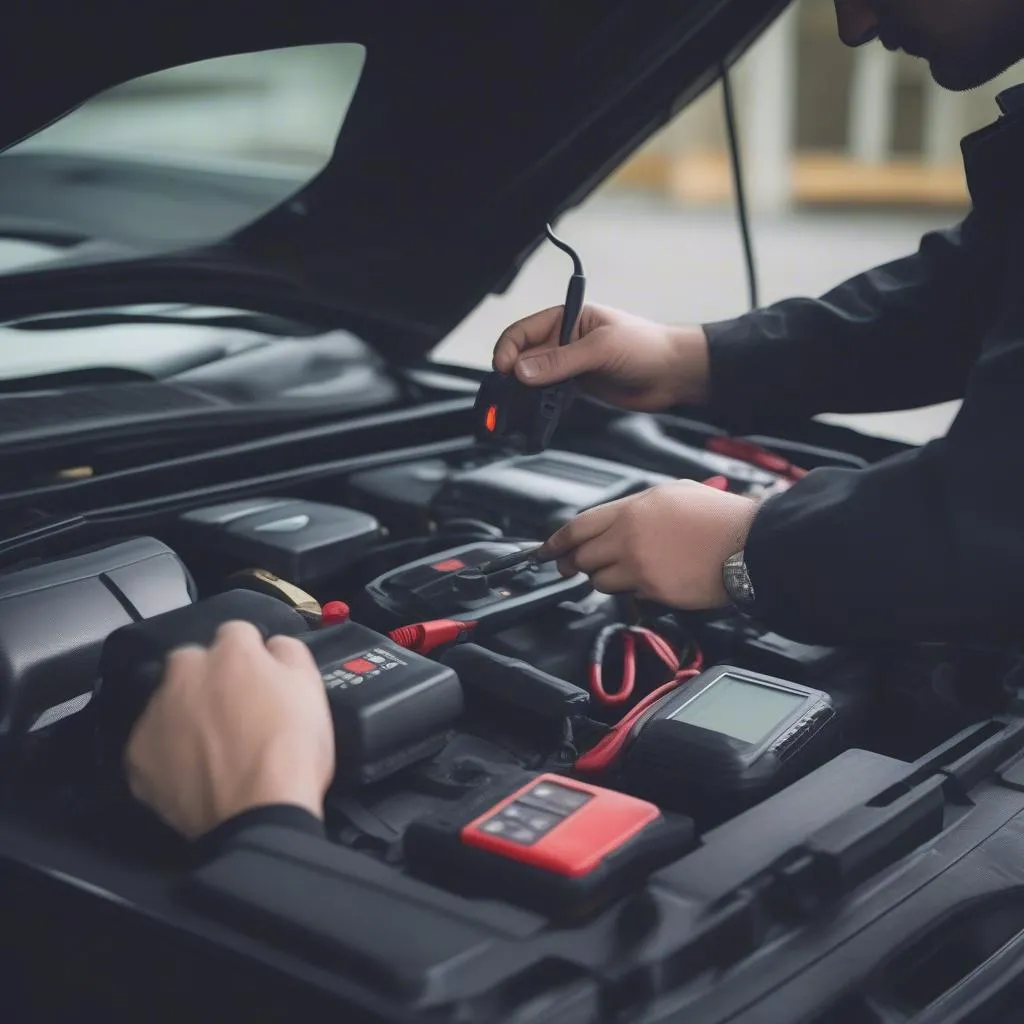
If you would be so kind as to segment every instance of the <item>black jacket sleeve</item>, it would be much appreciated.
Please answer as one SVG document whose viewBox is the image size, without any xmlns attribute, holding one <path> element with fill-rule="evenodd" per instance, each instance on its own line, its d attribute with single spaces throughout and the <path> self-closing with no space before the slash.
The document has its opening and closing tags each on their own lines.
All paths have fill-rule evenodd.
<svg viewBox="0 0 1024 1024">
<path fill-rule="evenodd" d="M 767 501 L 756 516 L 746 548 L 747 561 L 762 617 L 771 627 L 792 638 L 837 643 L 873 641 L 997 641 L 1019 639 L 1024 605 L 1024 482 L 1015 457 L 1024 426 L 1024 340 L 991 338 L 971 374 L 962 410 L 947 437 L 862 470 L 818 469 L 788 491 Z"/>
<path fill-rule="evenodd" d="M 818 299 L 791 299 L 730 321 L 705 325 L 709 343 L 712 413 L 735 431 L 769 428 L 772 424 L 799 421 L 824 412 L 873 412 L 912 408 L 961 397 L 982 330 L 979 318 L 990 305 L 984 298 L 996 275 L 986 272 L 993 247 L 974 213 L 957 227 L 923 237 L 918 253 L 857 276 Z"/>
<path fill-rule="evenodd" d="M 277 804 L 252 808 L 225 821 L 200 837 L 192 845 L 192 859 L 198 864 L 215 858 L 234 840 L 251 828 L 269 825 L 288 828 L 319 836 L 325 835 L 323 822 L 305 808 L 288 804 Z"/>
</svg>

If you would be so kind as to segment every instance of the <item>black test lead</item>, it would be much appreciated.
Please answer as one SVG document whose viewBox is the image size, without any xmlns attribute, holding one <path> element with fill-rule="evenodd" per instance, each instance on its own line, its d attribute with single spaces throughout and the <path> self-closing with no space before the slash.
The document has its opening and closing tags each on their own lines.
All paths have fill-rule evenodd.
<svg viewBox="0 0 1024 1024">
<path fill-rule="evenodd" d="M 509 554 L 492 560 L 471 570 L 462 570 L 463 573 L 472 572 L 485 576 L 489 576 L 525 565 L 536 560 L 538 554 L 541 549 L 541 545 Z"/>
<path fill-rule="evenodd" d="M 518 448 L 530 453 L 537 453 L 547 448 L 572 396 L 572 382 L 563 382 L 546 387 L 526 387 L 514 376 L 491 371 L 481 383 L 474 409 L 476 438 L 482 443 L 492 447 Z M 545 226 L 547 238 L 573 260 L 573 271 L 567 288 L 558 343 L 566 346 L 572 339 L 584 305 L 586 282 L 581 260 L 575 250 L 555 234 L 549 224 Z"/>
<path fill-rule="evenodd" d="M 586 281 L 581 261 L 574 249 L 556 235 L 549 223 L 545 228 L 548 239 L 557 247 L 570 256 L 574 269 L 567 288 L 560 331 L 559 345 L 564 346 L 570 343 L 581 314 L 585 299 Z"/>
</svg>

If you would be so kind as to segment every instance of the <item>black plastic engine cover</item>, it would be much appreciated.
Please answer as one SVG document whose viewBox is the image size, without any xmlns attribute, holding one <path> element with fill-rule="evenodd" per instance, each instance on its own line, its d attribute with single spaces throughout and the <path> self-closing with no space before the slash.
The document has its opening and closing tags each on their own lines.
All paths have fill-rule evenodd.
<svg viewBox="0 0 1024 1024">
<path fill-rule="evenodd" d="M 545 537 L 582 511 L 638 492 L 670 478 L 607 461 L 564 451 L 551 450 L 542 454 L 512 457 L 450 475 L 441 486 L 434 503 L 434 515 L 438 520 L 471 517 L 497 524 L 510 534 Z"/>
</svg>

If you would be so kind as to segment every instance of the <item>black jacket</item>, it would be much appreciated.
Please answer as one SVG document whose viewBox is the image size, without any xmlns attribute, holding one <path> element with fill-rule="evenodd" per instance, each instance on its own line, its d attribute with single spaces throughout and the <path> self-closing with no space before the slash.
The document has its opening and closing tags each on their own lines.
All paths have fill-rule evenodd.
<svg viewBox="0 0 1024 1024">
<path fill-rule="evenodd" d="M 1000 120 L 961 143 L 973 209 L 956 229 L 926 235 L 917 254 L 858 276 L 817 300 L 791 299 L 726 323 L 708 325 L 713 403 L 734 430 L 753 429 L 784 412 L 789 419 L 827 412 L 889 411 L 964 398 L 962 409 L 946 437 L 863 470 L 817 469 L 786 493 L 766 501 L 755 520 L 745 553 L 761 617 L 772 628 L 795 639 L 820 642 L 1016 640 L 1024 630 L 1024 416 L 1024 92 L 1024 85 L 1000 95 Z"/>
</svg>

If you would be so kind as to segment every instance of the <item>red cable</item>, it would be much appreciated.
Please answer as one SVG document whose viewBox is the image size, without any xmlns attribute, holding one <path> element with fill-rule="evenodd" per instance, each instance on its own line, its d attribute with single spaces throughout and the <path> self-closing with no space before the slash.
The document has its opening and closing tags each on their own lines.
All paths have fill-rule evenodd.
<svg viewBox="0 0 1024 1024">
<path fill-rule="evenodd" d="M 630 731 L 639 719 L 659 700 L 702 671 L 702 654 L 698 651 L 687 668 L 676 671 L 673 678 L 647 695 L 633 708 L 590 750 L 575 761 L 575 768 L 581 772 L 594 773 L 606 770 L 616 759 L 628 740 Z"/>
<path fill-rule="evenodd" d="M 711 437 L 706 444 L 707 450 L 743 461 L 792 481 L 800 480 L 807 475 L 807 470 L 794 465 L 783 457 L 742 438 L 726 437 Z"/>
<path fill-rule="evenodd" d="M 589 673 L 590 686 L 593 696 L 608 707 L 618 706 L 628 701 L 634 691 L 636 670 L 635 657 L 635 637 L 626 626 L 614 626 L 601 631 L 595 643 Z M 606 645 L 609 638 L 619 632 L 623 634 L 623 667 L 621 684 L 616 691 L 609 693 L 603 685 L 603 663 Z"/>
<path fill-rule="evenodd" d="M 644 627 L 627 625 L 619 623 L 605 628 L 599 633 L 592 649 L 589 678 L 591 692 L 598 701 L 608 707 L 616 707 L 628 702 L 634 692 L 636 677 L 636 644 L 638 639 L 643 640 L 649 648 L 668 668 L 674 674 L 680 670 L 679 660 L 669 644 L 658 634 Z M 605 688 L 603 678 L 603 666 L 608 641 L 618 634 L 622 634 L 623 652 L 622 678 L 618 688 L 611 693 Z"/>
</svg>

